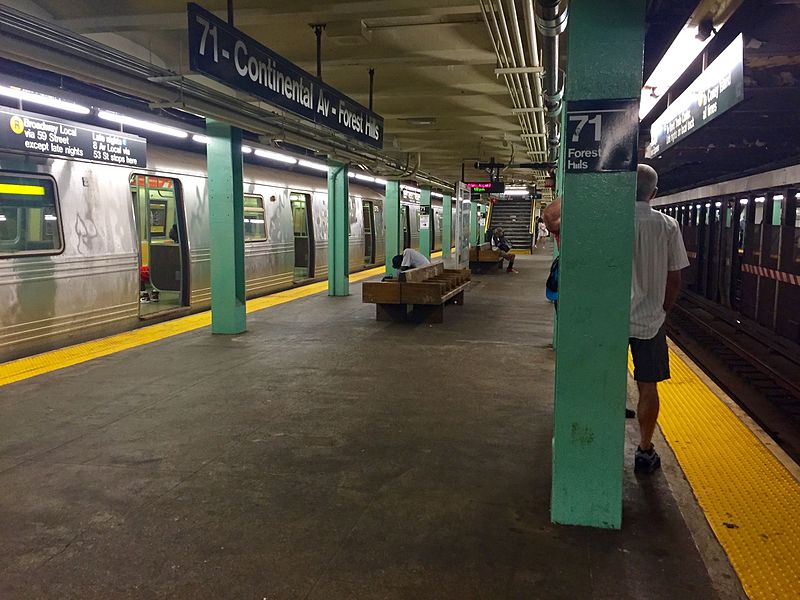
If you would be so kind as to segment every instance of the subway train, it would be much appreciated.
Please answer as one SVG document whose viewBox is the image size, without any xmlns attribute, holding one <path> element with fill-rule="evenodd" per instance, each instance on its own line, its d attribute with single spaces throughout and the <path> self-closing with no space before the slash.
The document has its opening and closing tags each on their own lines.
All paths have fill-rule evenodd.
<svg viewBox="0 0 800 600">
<path fill-rule="evenodd" d="M 210 266 L 209 221 L 205 154 L 158 146 L 149 142 L 147 170 L 57 158 L 45 158 L 0 152 L 0 361 L 12 359 L 206 309 L 210 307 Z M 315 176 L 244 162 L 244 215 L 246 296 L 255 297 L 327 277 L 327 181 L 324 173 Z M 383 194 L 351 179 L 349 203 L 349 268 L 353 272 L 384 263 Z M 404 247 L 420 248 L 418 194 L 404 191 L 401 212 Z M 432 208 L 433 251 L 441 249 L 442 203 Z"/>
<path fill-rule="evenodd" d="M 653 207 L 677 219 L 680 224 L 690 264 L 683 274 L 684 288 L 731 309 L 794 342 L 800 343 L 800 164 L 776 170 L 701 187 L 656 198 Z"/>
</svg>

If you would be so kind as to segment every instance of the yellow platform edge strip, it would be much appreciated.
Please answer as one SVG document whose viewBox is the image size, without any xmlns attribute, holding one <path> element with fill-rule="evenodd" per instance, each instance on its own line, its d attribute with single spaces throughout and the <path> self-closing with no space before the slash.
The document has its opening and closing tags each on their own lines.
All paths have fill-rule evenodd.
<svg viewBox="0 0 800 600">
<path fill-rule="evenodd" d="M 129 331 L 0 364 L 0 387 L 19 381 L 102 357 L 211 325 L 211 314 L 209 310 L 199 313 L 139 328 Z M 327 282 L 323 281 L 248 300 L 246 304 L 246 312 L 250 313 L 326 291 L 328 286 Z M 352 274 L 348 278 L 351 283 L 383 274 L 385 270 L 384 265 Z M 441 257 L 442 251 L 431 254 L 431 258 Z"/>
<path fill-rule="evenodd" d="M 786 600 L 800 598 L 800 483 L 752 431 L 702 380 L 674 351 L 670 349 L 671 379 L 659 385 L 661 408 L 659 423 L 665 438 L 671 447 L 709 523 L 741 581 L 743 588 L 751 600 Z"/>
<path fill-rule="evenodd" d="M 19 381 L 71 366 L 184 333 L 211 326 L 211 314 L 209 310 L 199 313 L 147 326 L 28 357 L 8 362 L 0 365 L 0 387 Z M 246 303 L 246 312 L 250 313 L 326 291 L 328 286 L 327 280 L 252 299 Z M 349 281 L 354 282 L 383 274 L 386 269 L 382 266 L 350 274 Z"/>
</svg>

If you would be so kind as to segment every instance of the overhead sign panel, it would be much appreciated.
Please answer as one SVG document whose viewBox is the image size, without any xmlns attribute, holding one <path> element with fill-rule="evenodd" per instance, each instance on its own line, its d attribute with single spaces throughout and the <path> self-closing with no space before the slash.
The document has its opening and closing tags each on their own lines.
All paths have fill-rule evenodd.
<svg viewBox="0 0 800 600">
<path fill-rule="evenodd" d="M 28 154 L 87 160 L 102 163 L 134 167 L 145 167 L 147 162 L 146 157 L 146 140 L 133 135 L 24 111 L 0 108 L 0 149 L 15 151 Z"/>
<path fill-rule="evenodd" d="M 699 129 L 718 116 L 729 110 L 744 99 L 743 54 L 743 38 L 740 34 L 706 69 L 655 121 L 651 127 L 651 142 L 646 151 L 647 158 L 655 157 Z"/>
<path fill-rule="evenodd" d="M 566 144 L 566 159 L 565 172 L 572 173 L 620 172 L 637 170 L 638 120 L 638 99 L 598 99 L 598 100 L 567 101 Z"/>
<path fill-rule="evenodd" d="M 383 118 L 323 82 L 194 3 L 188 4 L 189 61 L 191 70 L 208 76 L 234 88 L 245 91 L 269 103 L 377 148 L 383 148 Z"/>
<path fill-rule="evenodd" d="M 466 182 L 466 186 L 471 192 L 476 194 L 489 193 L 503 193 L 505 190 L 505 182 L 494 181 L 492 182 Z"/>
</svg>

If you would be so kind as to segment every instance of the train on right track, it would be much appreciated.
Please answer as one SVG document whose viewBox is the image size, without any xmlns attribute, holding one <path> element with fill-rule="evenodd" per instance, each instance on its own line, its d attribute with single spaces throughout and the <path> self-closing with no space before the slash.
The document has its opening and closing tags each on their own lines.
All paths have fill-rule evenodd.
<svg viewBox="0 0 800 600">
<path fill-rule="evenodd" d="M 703 186 L 659 197 L 652 201 L 652 207 L 678 219 L 691 265 L 683 273 L 684 288 L 730 309 L 796 343 L 800 343 L 800 164 L 766 172 Z"/>
</svg>

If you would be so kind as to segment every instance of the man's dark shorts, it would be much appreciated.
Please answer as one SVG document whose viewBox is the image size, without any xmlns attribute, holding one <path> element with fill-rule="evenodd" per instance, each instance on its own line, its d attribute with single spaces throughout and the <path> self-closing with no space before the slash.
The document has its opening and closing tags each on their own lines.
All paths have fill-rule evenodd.
<svg viewBox="0 0 800 600">
<path fill-rule="evenodd" d="M 670 378 L 669 358 L 664 326 L 657 333 L 652 339 L 646 339 L 628 338 L 634 363 L 634 379 L 638 382 L 648 383 L 664 381 Z"/>
</svg>

